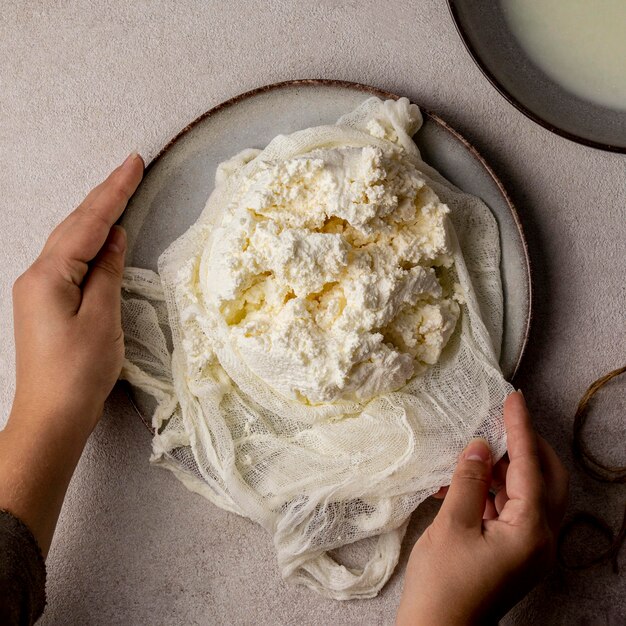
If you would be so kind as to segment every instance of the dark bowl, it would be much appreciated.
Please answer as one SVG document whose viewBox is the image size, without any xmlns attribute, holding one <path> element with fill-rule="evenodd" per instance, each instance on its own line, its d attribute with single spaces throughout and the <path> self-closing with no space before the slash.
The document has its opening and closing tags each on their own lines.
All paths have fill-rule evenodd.
<svg viewBox="0 0 626 626">
<path fill-rule="evenodd" d="M 509 28 L 502 9 L 501 0 L 448 0 L 449 9 L 463 42 L 477 65 L 497 90 L 512 104 L 528 117 L 549 130 L 568 139 L 592 147 L 626 154 L 626 111 L 619 111 L 586 101 L 569 92 L 552 80 L 530 60 Z"/>
</svg>

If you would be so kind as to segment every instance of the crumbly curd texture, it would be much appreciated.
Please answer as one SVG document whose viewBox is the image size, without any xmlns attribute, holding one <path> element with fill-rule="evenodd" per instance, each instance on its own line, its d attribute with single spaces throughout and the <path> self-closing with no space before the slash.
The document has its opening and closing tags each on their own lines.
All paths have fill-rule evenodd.
<svg viewBox="0 0 626 626">
<path fill-rule="evenodd" d="M 436 363 L 456 324 L 460 312 L 448 270 L 453 262 L 446 226 L 448 210 L 398 146 L 368 146 L 321 149 L 283 161 L 261 161 L 255 172 L 242 180 L 209 247 L 203 252 L 197 284 L 208 312 L 224 321 L 235 351 L 255 375 L 284 396 L 307 403 L 364 400 L 398 388 L 429 365 Z M 372 130 L 382 135 L 380 124 Z"/>
<path fill-rule="evenodd" d="M 155 400 L 151 463 L 169 469 L 188 487 L 220 507 L 255 521 L 270 533 L 282 578 L 338 600 L 374 597 L 393 573 L 410 515 L 423 500 L 450 481 L 459 453 L 472 437 L 485 436 L 497 461 L 506 448 L 501 406 L 512 387 L 503 379 L 498 363 L 503 321 L 499 239 L 496 221 L 482 201 L 456 189 L 423 161 L 412 136 L 423 124 L 419 109 L 405 99 L 383 101 L 372 97 L 331 125 L 313 127 L 275 138 L 263 149 L 248 149 L 218 165 L 213 190 L 199 219 L 161 254 L 158 273 L 139 268 L 126 268 L 122 306 L 126 351 L 122 377 Z M 335 551 L 367 538 L 372 542 L 360 566 L 344 567 Z"/>
</svg>

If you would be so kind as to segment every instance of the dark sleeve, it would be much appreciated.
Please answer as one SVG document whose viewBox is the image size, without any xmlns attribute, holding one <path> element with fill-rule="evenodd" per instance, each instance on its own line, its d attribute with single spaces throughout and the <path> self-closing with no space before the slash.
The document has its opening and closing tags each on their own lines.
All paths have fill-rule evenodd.
<svg viewBox="0 0 626 626">
<path fill-rule="evenodd" d="M 28 527 L 20 520 L 7 511 L 0 509 L 0 624 L 8 626 L 24 626 L 32 624 L 41 616 L 45 606 L 45 584 L 46 576 L 45 563 L 39 545 Z"/>
</svg>

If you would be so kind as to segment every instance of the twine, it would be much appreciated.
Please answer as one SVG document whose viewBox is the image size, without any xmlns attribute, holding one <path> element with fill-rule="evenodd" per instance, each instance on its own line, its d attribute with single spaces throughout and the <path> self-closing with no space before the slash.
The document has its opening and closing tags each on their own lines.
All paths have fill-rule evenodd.
<svg viewBox="0 0 626 626">
<path fill-rule="evenodd" d="M 558 541 L 557 550 L 559 561 L 564 568 L 572 570 L 582 570 L 601 563 L 611 562 L 614 573 L 619 573 L 618 556 L 626 538 L 626 505 L 620 530 L 616 534 L 607 522 L 594 514 L 584 511 L 578 512 L 563 525 Z M 589 413 L 589 404 L 596 393 L 614 378 L 626 372 L 626 365 L 610 372 L 592 383 L 583 396 L 578 405 L 574 419 L 573 434 L 573 452 L 575 461 L 589 476 L 598 481 L 609 483 L 626 483 L 626 466 L 613 466 L 605 464 L 593 454 L 583 439 L 583 432 Z M 567 540 L 575 528 L 584 525 L 588 526 L 600 532 L 607 540 L 609 544 L 607 549 L 585 561 L 579 562 L 569 562 L 564 555 L 564 547 Z"/>
</svg>

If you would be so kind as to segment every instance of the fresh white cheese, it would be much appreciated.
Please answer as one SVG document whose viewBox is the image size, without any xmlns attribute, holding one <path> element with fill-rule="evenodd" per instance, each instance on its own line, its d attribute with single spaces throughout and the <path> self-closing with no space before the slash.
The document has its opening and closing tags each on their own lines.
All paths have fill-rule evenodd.
<svg viewBox="0 0 626 626">
<path fill-rule="evenodd" d="M 442 204 L 401 148 L 384 142 L 386 146 L 344 147 L 321 149 L 280 162 L 264 162 L 249 176 L 243 178 L 203 254 L 198 271 L 183 267 L 180 284 L 189 292 L 181 295 L 197 324 L 200 305 L 212 319 L 203 323 L 225 323 L 232 350 L 254 374 L 283 396 L 312 404 L 351 400 L 364 401 L 376 395 L 397 389 L 428 366 L 436 363 L 460 315 L 447 269 L 453 262 L 446 226 L 448 207 Z M 367 129 L 376 137 L 391 139 L 392 130 L 379 125 Z M 185 347 L 200 365 L 203 357 L 200 345 Z"/>
</svg>

